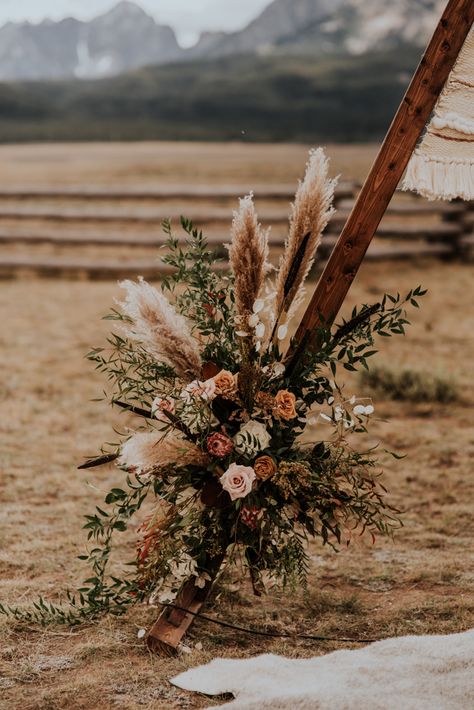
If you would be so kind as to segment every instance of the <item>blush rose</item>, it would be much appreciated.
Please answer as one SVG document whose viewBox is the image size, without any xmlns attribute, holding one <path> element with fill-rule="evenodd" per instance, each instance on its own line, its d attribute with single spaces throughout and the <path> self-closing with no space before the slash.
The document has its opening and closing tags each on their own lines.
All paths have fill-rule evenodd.
<svg viewBox="0 0 474 710">
<path fill-rule="evenodd" d="M 203 400 L 211 400 L 215 397 L 216 389 L 216 385 L 213 378 L 203 381 L 195 380 L 185 387 L 180 396 L 187 402 L 191 402 L 193 398 L 200 398 Z"/>
<path fill-rule="evenodd" d="M 251 492 L 253 484 L 256 478 L 255 471 L 250 467 L 232 463 L 229 467 L 219 479 L 223 489 L 228 492 L 231 499 L 233 501 L 240 498 L 244 498 Z"/>
</svg>

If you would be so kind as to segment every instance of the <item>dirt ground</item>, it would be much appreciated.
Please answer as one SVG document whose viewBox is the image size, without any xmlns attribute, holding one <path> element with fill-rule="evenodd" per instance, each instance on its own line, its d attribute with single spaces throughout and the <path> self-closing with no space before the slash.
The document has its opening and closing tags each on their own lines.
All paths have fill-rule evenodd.
<svg viewBox="0 0 474 710">
<path fill-rule="evenodd" d="M 405 338 L 384 339 L 376 362 L 443 374 L 457 381 L 461 398 L 453 404 L 393 402 L 378 399 L 371 439 L 408 456 L 399 462 L 387 457 L 385 479 L 393 503 L 403 509 L 404 527 L 393 541 L 378 539 L 375 545 L 360 542 L 337 555 L 315 543 L 312 547 L 312 571 L 308 592 L 255 599 L 247 588 L 221 592 L 208 612 L 233 623 L 277 630 L 366 639 L 395 635 L 458 631 L 474 627 L 474 479 L 472 475 L 474 451 L 472 354 L 474 345 L 472 266 L 432 261 L 364 265 L 351 291 L 347 307 L 356 302 L 374 302 L 383 291 L 404 291 L 420 283 L 429 290 Z M 84 551 L 83 516 L 92 511 L 112 484 L 120 484 L 122 473 L 110 467 L 80 473 L 75 466 L 113 436 L 112 425 L 134 424 L 131 419 L 116 415 L 103 404 L 91 401 L 102 394 L 103 381 L 83 357 L 91 346 L 102 344 L 111 324 L 100 320 L 119 293 L 115 283 L 28 279 L 0 283 L 0 406 L 0 600 L 28 606 L 39 594 L 56 601 L 64 589 L 77 586 L 88 574 L 76 557 Z M 248 656 L 266 651 L 304 658 L 353 644 L 262 639 L 198 621 L 187 640 L 191 652 L 171 660 L 150 655 L 136 634 L 151 625 L 157 610 L 140 606 L 121 619 L 107 618 L 80 628 L 20 626 L 0 616 L 0 709 L 42 710 L 201 708 L 219 702 L 176 690 L 167 681 L 177 672 L 219 656 Z M 357 375 L 347 379 L 347 392 L 365 395 Z M 40 177 L 43 148 L 34 148 L 38 167 L 30 173 L 31 184 Z M 183 154 L 172 159 L 188 165 Z M 95 147 L 80 147 L 92 156 Z M 119 180 L 117 167 L 110 180 Z M 27 183 L 25 169 L 20 180 Z M 266 167 L 265 179 L 273 172 Z"/>
</svg>

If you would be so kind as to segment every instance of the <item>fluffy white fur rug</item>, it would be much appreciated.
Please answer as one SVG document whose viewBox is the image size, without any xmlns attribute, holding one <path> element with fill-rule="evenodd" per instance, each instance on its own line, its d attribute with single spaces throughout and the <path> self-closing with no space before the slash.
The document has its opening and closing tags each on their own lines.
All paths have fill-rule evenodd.
<svg viewBox="0 0 474 710">
<path fill-rule="evenodd" d="M 363 710 L 468 710 L 474 707 L 474 629 L 467 632 L 444 636 L 412 636 L 388 639 L 357 650 L 344 650 L 306 660 L 292 660 L 269 654 L 242 660 L 216 659 L 204 666 L 184 672 L 173 679 L 172 683 L 183 689 L 213 695 L 232 693 L 236 699 L 229 704 L 218 706 L 241 710 Z"/>
</svg>

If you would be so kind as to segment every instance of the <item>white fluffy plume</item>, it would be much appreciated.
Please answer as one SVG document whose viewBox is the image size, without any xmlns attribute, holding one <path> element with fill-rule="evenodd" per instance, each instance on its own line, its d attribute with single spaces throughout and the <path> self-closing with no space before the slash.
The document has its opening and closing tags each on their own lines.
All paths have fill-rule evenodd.
<svg viewBox="0 0 474 710">
<path fill-rule="evenodd" d="M 289 233 L 280 263 L 276 286 L 275 310 L 277 323 L 286 318 L 290 318 L 303 296 L 304 283 L 313 264 L 317 249 L 321 241 L 322 233 L 334 213 L 332 205 L 337 179 L 328 179 L 328 161 L 322 148 L 310 151 L 304 179 L 299 185 L 292 208 Z"/>
<path fill-rule="evenodd" d="M 142 474 L 157 472 L 162 468 L 172 465 L 178 468 L 192 464 L 208 464 L 208 457 L 195 444 L 172 432 L 163 433 L 159 431 L 152 432 L 138 432 L 132 435 L 122 446 L 118 461 L 118 465 L 134 470 Z"/>
<path fill-rule="evenodd" d="M 179 377 L 186 381 L 190 381 L 199 376 L 201 369 L 201 361 L 198 345 L 191 334 L 188 322 L 182 315 L 177 312 L 162 293 L 140 278 L 138 282 L 133 282 L 129 280 L 123 281 L 119 285 L 126 290 L 126 298 L 124 302 L 120 303 L 123 313 L 131 319 L 133 323 L 123 326 L 128 338 L 140 342 L 144 349 L 159 361 L 167 363 L 174 368 Z"/>
<path fill-rule="evenodd" d="M 264 284 L 265 275 L 269 267 L 267 263 L 268 253 L 268 233 L 264 231 L 258 221 L 252 194 L 240 199 L 239 209 L 234 214 L 231 231 L 231 243 L 229 249 L 230 266 L 234 276 L 237 315 L 242 319 L 242 325 L 245 325 L 245 321 L 252 312 L 255 300 L 258 298 Z"/>
</svg>

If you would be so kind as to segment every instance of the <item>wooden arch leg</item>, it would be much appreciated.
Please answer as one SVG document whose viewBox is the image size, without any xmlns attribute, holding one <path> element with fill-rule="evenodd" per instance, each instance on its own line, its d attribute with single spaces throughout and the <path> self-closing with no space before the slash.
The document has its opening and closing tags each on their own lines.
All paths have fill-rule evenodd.
<svg viewBox="0 0 474 710">
<path fill-rule="evenodd" d="M 198 614 L 207 600 L 217 574 L 218 568 L 212 579 L 206 582 L 205 586 L 201 588 L 196 586 L 194 577 L 186 582 L 183 586 L 174 603 L 179 609 L 173 607 L 165 608 L 147 635 L 146 641 L 150 650 L 165 655 L 175 655 L 185 635 L 195 618 L 194 614 Z M 180 610 L 187 609 L 190 613 Z"/>
</svg>

